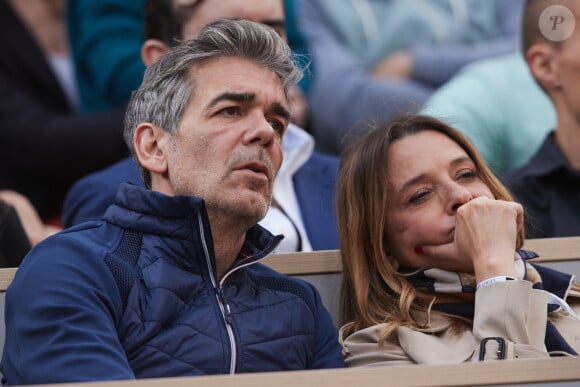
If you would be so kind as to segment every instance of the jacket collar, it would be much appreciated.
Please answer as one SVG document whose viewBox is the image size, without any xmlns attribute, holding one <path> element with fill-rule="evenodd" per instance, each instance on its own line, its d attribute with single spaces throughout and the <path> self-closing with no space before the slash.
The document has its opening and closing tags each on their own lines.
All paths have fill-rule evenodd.
<svg viewBox="0 0 580 387">
<path fill-rule="evenodd" d="M 103 218 L 106 221 L 120 227 L 143 233 L 151 233 L 161 236 L 185 240 L 199 240 L 201 232 L 199 221 L 201 217 L 204 235 L 211 235 L 208 218 L 203 199 L 193 196 L 184 195 L 170 196 L 128 183 L 123 183 L 120 187 L 113 203 L 107 210 Z M 268 255 L 277 245 L 283 236 L 274 236 L 260 225 L 255 225 L 247 231 L 245 241 L 239 256 L 234 266 L 245 265 L 258 261 Z"/>
<path fill-rule="evenodd" d="M 568 161 L 555 141 L 554 134 L 554 130 L 548 134 L 539 150 L 530 161 L 526 168 L 527 175 L 538 177 L 549 175 L 559 170 L 572 170 L 572 169 Z"/>
</svg>

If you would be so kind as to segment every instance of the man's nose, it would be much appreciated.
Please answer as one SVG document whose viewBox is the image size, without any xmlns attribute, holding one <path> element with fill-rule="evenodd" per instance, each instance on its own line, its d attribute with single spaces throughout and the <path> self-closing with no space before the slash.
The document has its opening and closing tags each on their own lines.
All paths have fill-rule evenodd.
<svg viewBox="0 0 580 387">
<path fill-rule="evenodd" d="M 264 146 L 268 146 L 272 144 L 277 134 L 270 124 L 266 117 L 262 116 L 260 117 L 256 117 L 248 121 L 246 130 L 244 134 L 243 141 L 245 145 L 254 144 L 258 144 Z"/>
</svg>

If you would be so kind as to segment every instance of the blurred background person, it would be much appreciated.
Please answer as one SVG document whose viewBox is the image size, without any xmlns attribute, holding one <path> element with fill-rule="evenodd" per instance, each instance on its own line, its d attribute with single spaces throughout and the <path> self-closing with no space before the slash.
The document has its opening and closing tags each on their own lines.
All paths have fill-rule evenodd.
<svg viewBox="0 0 580 387">
<path fill-rule="evenodd" d="M 490 167 L 500 177 L 511 169 L 523 166 L 528 161 L 541 145 L 546 135 L 555 125 L 555 111 L 549 98 L 534 80 L 521 51 L 512 53 L 489 59 L 482 60 L 468 65 L 433 94 L 426 102 L 420 113 L 435 117 L 453 126 L 469 137 Z"/>
<path fill-rule="evenodd" d="M 127 150 L 122 138 L 122 126 L 123 110 L 94 114 L 81 114 L 76 110 L 79 103 L 73 66 L 70 57 L 64 15 L 65 2 L 61 0 L 1 0 L 0 5 L 0 44 L 3 54 L 0 60 L 0 93 L 6 97 L 0 102 L 0 160 L 3 166 L 0 171 L 0 188 L 19 192 L 28 198 L 42 219 L 58 224 L 64 195 L 72 183 L 82 176 L 111 164 L 127 155 Z"/>
<path fill-rule="evenodd" d="M 530 217 L 528 233 L 532 237 L 559 237 L 580 235 L 580 45 L 580 3 L 576 1 L 554 0 L 528 0 L 524 11 L 522 49 L 531 72 L 535 80 L 548 96 L 556 112 L 556 123 L 543 138 L 538 150 L 526 165 L 508 173 L 504 180 L 515 196 L 524 206 Z M 562 18 L 562 22 L 553 30 L 541 31 L 539 26 L 551 23 L 550 17 Z M 548 7 L 558 4 L 564 8 L 553 8 L 553 14 Z"/>
<path fill-rule="evenodd" d="M 364 123 L 374 120 L 387 121 L 400 114 L 419 110 L 432 92 L 442 85 L 466 64 L 480 59 L 514 51 L 518 41 L 518 29 L 521 12 L 522 0 L 388 0 L 295 0 L 296 19 L 298 28 L 312 57 L 312 78 L 307 93 L 310 116 L 310 129 L 316 139 L 319 149 L 338 154 L 345 135 L 351 131 L 355 136 L 359 130 L 365 130 Z"/>
<path fill-rule="evenodd" d="M 0 267 L 18 267 L 20 263 L 31 247 L 35 245 L 47 237 L 59 231 L 60 227 L 44 223 L 33 206 L 27 198 L 18 192 L 7 190 L 0 190 Z"/>
<path fill-rule="evenodd" d="M 80 93 L 81 109 L 87 111 L 106 111 L 123 106 L 128 102 L 132 91 L 140 85 L 145 69 L 140 54 L 145 35 L 143 27 L 146 0 L 119 1 L 115 0 L 77 0 L 68 2 L 67 11 L 67 19 L 69 34 Z M 226 8 L 237 9 L 233 12 L 242 15 L 260 5 L 260 1 L 252 0 L 242 3 L 227 1 L 203 0 L 178 0 L 171 6 L 187 10 L 183 16 L 187 19 L 192 16 L 189 12 L 202 13 L 201 17 L 213 17 L 217 15 L 214 10 L 204 16 L 205 10 L 222 5 Z M 293 87 L 289 95 L 293 113 L 292 122 L 302 127 L 306 123 L 307 109 L 306 100 L 300 88 Z M 178 37 L 182 33 L 166 27 L 158 26 L 167 30 L 163 33 Z M 284 6 L 292 10 L 294 0 L 281 0 Z M 274 25 L 279 32 L 285 35 L 285 25 Z M 191 36 L 192 31 L 186 31 L 185 36 Z M 301 39 L 294 32 L 293 39 Z M 265 2 L 265 8 L 270 6 Z"/>
</svg>

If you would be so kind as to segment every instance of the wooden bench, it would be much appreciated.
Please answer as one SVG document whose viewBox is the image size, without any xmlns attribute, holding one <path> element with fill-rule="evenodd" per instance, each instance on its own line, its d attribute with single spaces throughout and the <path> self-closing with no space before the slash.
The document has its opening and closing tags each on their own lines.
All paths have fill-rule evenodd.
<svg viewBox="0 0 580 387">
<path fill-rule="evenodd" d="M 282 253 L 272 254 L 263 261 L 268 266 L 282 273 L 295 276 L 315 275 L 326 274 L 341 273 L 342 267 L 339 250 L 325 250 L 319 251 L 299 253 Z M 537 252 L 541 256 L 532 261 L 549 266 L 560 263 L 571 263 L 575 269 L 580 268 L 580 236 L 578 237 L 547 238 L 541 239 L 530 239 L 526 240 L 524 248 Z M 4 269 L 0 269 L 0 292 L 5 291 L 12 280 L 17 268 L 8 268 Z"/>
<path fill-rule="evenodd" d="M 76 383 L 49 386 L 76 387 L 133 387 L 137 382 L 139 386 L 158 387 L 215 386 L 238 386 L 242 387 L 271 386 L 411 386 L 443 386 L 490 385 L 551 386 L 566 387 L 580 385 L 580 358 L 554 358 L 539 360 L 523 360 L 504 362 L 468 363 L 452 365 L 425 365 L 348 369 L 246 374 L 232 376 L 228 375 L 193 377 L 150 379 L 131 381 Z M 264 263 L 278 271 L 310 281 L 319 289 L 324 303 L 335 319 L 338 312 L 338 299 L 342 266 L 338 250 L 307 253 L 286 253 L 274 254 L 264 260 Z M 576 274 L 580 279 L 580 237 L 532 239 L 526 241 L 525 248 L 536 251 L 540 256 L 535 262 L 561 270 Z M 0 311 L 4 309 L 4 293 L 16 272 L 16 268 L 0 269 Z M 0 348 L 3 343 L 4 323 L 3 318 L 0 324 L 2 334 Z"/>
<path fill-rule="evenodd" d="M 262 386 L 277 387 L 304 386 L 329 387 L 378 386 L 399 387 L 482 386 L 505 385 L 566 387 L 579 385 L 580 377 L 580 358 L 555 358 L 553 359 L 501 361 L 481 363 L 466 363 L 450 365 L 418 365 L 386 367 L 280 372 L 226 375 L 146 379 L 135 381 L 93 382 L 46 385 L 52 387 L 133 387 L 137 386 L 152 387 L 254 387 Z"/>
<path fill-rule="evenodd" d="M 303 253 L 280 253 L 271 255 L 262 262 L 280 272 L 301 278 L 313 284 L 320 292 L 323 302 L 331 314 L 334 322 L 338 323 L 339 296 L 342 267 L 340 255 L 338 250 L 328 250 Z M 541 256 L 533 262 L 551 267 L 558 270 L 576 275 L 580 279 L 580 237 L 571 237 L 535 239 L 526 240 L 524 248 L 537 252 Z M 16 268 L 0 269 L 0 293 L 5 291 L 15 274 Z M 3 310 L 4 304 L 3 296 L 0 296 L 0 310 Z"/>
</svg>

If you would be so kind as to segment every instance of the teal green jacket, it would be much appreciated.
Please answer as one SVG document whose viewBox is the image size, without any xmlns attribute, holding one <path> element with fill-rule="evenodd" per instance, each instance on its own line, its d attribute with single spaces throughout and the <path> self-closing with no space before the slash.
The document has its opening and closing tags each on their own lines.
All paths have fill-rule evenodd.
<svg viewBox="0 0 580 387">
<path fill-rule="evenodd" d="M 82 109 L 86 111 L 104 111 L 123 106 L 129 101 L 131 92 L 139 87 L 145 71 L 145 66 L 141 59 L 140 50 L 145 37 L 143 27 L 145 0 L 98 0 L 75 0 L 67 2 L 67 18 L 69 37 L 81 99 Z"/>
<path fill-rule="evenodd" d="M 521 54 L 516 53 L 479 62 L 466 67 L 455 77 L 435 93 L 427 102 L 422 112 L 437 117 L 458 129 L 470 139 L 496 174 L 501 175 L 508 171 L 523 166 L 540 147 L 548 133 L 555 127 L 556 121 L 555 109 L 547 95 L 542 91 L 533 78 Z"/>
<path fill-rule="evenodd" d="M 145 0 L 76 0 L 67 2 L 67 19 L 70 43 L 74 59 L 78 85 L 80 91 L 82 108 L 86 111 L 98 111 L 109 110 L 123 106 L 129 101 L 132 91 L 138 88 L 144 75 L 145 66 L 141 58 L 141 47 L 145 38 L 143 25 L 145 4 Z M 288 38 L 291 46 L 296 47 L 298 52 L 303 54 L 307 51 L 302 38 L 296 30 L 294 15 L 294 0 L 284 0 L 287 11 Z M 306 90 L 310 79 L 306 75 L 299 85 Z M 304 63 L 308 61 L 305 56 L 300 56 Z"/>
</svg>

